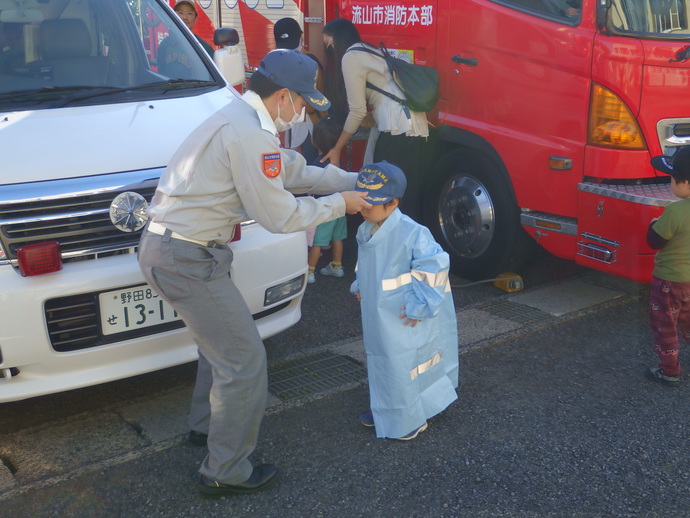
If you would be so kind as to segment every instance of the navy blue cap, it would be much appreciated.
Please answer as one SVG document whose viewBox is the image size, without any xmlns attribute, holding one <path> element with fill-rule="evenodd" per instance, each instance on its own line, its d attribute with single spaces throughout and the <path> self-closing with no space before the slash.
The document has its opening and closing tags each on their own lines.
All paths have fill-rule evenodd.
<svg viewBox="0 0 690 518">
<path fill-rule="evenodd" d="M 355 190 L 361 192 L 366 192 L 369 194 L 363 199 L 374 205 L 378 205 L 386 203 L 395 198 L 402 198 L 406 189 L 407 183 L 404 172 L 398 167 L 386 161 L 383 161 L 363 166 L 360 170 L 357 179 Z"/>
<path fill-rule="evenodd" d="M 303 32 L 298 22 L 294 18 L 283 18 L 277 21 L 274 26 L 274 35 L 277 49 L 296 49 L 299 45 L 301 37 Z"/>
<path fill-rule="evenodd" d="M 319 111 L 326 111 L 330 106 L 330 101 L 320 92 L 316 88 L 318 66 L 315 60 L 304 54 L 295 50 L 279 49 L 270 52 L 265 56 L 258 67 L 257 71 L 281 87 L 287 88 L 299 94 L 313 107 Z"/>
<path fill-rule="evenodd" d="M 673 176 L 676 180 L 683 181 L 690 180 L 690 146 L 682 146 L 671 156 L 662 155 L 651 158 L 651 165 L 660 172 Z"/>
</svg>

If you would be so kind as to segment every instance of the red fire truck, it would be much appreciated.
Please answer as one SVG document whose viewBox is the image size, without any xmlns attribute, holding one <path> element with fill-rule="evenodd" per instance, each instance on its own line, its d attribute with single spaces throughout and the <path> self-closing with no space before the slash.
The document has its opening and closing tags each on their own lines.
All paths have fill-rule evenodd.
<svg viewBox="0 0 690 518">
<path fill-rule="evenodd" d="M 420 192 L 406 194 L 422 197 L 425 213 L 424 221 L 451 255 L 455 270 L 465 278 L 481 278 L 520 268 L 536 242 L 558 257 L 568 258 L 586 266 L 642 282 L 649 281 L 655 252 L 646 246 L 645 235 L 649 221 L 675 199 L 670 190 L 669 177 L 655 173 L 649 164 L 651 155 L 670 154 L 690 140 L 690 2 L 683 0 L 299 0 L 224 0 L 203 5 L 214 24 L 238 28 L 248 65 L 255 66 L 266 51 L 274 48 L 272 25 L 277 19 L 291 15 L 304 25 L 306 42 L 312 52 L 322 52 L 321 27 L 333 17 L 352 19 L 365 41 L 386 46 L 418 63 L 437 67 L 441 80 L 441 99 L 429 117 L 434 126 L 430 140 L 433 151 Z"/>
</svg>

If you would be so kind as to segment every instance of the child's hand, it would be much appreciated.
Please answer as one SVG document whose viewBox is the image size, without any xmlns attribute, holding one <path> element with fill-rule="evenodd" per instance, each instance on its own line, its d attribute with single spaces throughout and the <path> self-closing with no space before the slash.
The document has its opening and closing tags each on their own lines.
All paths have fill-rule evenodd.
<svg viewBox="0 0 690 518">
<path fill-rule="evenodd" d="M 398 318 L 402 319 L 406 319 L 403 325 L 408 326 L 406 325 L 411 324 L 411 327 L 415 327 L 420 320 L 414 319 L 407 317 L 406 313 L 405 312 L 406 307 L 402 305 L 403 314 Z"/>
<path fill-rule="evenodd" d="M 330 161 L 330 164 L 339 167 L 340 165 L 340 160 L 341 150 L 337 148 L 333 148 L 327 152 L 320 161 L 322 163 L 328 160 Z"/>
<path fill-rule="evenodd" d="M 360 292 L 357 292 L 355 295 L 356 300 L 359 302 L 361 302 L 361 296 Z"/>
</svg>

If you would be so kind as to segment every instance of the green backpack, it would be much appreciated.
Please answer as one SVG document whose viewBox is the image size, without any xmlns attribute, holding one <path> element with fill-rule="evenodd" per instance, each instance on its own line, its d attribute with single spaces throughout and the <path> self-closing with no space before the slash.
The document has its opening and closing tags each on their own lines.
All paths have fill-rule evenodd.
<svg viewBox="0 0 690 518">
<path fill-rule="evenodd" d="M 386 62 L 396 83 L 404 93 L 405 100 L 366 81 L 366 86 L 394 100 L 410 110 L 417 112 L 426 112 L 432 110 L 439 97 L 439 79 L 437 70 L 432 67 L 412 64 L 399 58 L 393 57 L 388 51 L 384 44 L 379 43 L 380 53 L 365 47 L 353 47 L 347 51 L 354 50 L 366 52 L 383 58 Z"/>
</svg>

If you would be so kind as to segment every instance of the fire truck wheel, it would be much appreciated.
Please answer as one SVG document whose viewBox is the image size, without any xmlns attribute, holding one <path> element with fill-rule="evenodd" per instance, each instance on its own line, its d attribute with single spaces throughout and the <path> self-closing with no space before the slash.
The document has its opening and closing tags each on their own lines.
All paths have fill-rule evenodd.
<svg viewBox="0 0 690 518">
<path fill-rule="evenodd" d="M 427 225 L 439 242 L 451 257 L 451 266 L 453 273 L 470 280 L 491 278 L 502 272 L 519 270 L 534 251 L 536 245 L 520 225 L 519 211 L 515 202 L 508 176 L 483 155 L 473 151 L 455 150 L 442 157 L 435 169 L 440 173 L 431 187 L 425 204 Z"/>
</svg>

